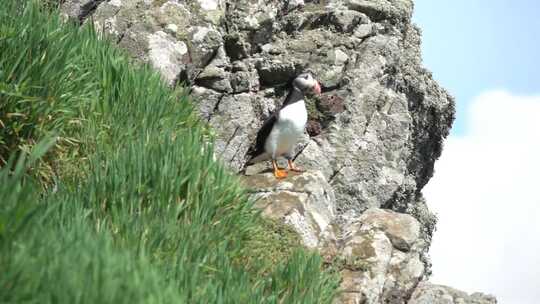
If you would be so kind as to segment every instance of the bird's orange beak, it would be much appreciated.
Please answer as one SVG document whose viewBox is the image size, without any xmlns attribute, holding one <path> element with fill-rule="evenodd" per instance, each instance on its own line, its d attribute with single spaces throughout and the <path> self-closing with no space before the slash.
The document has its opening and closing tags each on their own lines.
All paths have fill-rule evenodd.
<svg viewBox="0 0 540 304">
<path fill-rule="evenodd" d="M 317 80 L 316 83 L 313 89 L 315 93 L 316 92 L 319 95 L 321 95 L 321 87 L 319 82 Z"/>
</svg>

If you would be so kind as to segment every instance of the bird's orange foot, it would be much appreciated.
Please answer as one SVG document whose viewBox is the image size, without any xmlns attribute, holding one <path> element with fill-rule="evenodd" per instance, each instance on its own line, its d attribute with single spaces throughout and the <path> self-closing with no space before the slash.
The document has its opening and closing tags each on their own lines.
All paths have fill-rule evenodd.
<svg viewBox="0 0 540 304">
<path fill-rule="evenodd" d="M 306 171 L 300 168 L 295 166 L 291 160 L 288 160 L 288 167 L 290 171 L 297 172 L 302 173 L 300 172 L 304 172 Z"/>
<path fill-rule="evenodd" d="M 284 170 L 280 169 L 276 169 L 275 171 L 274 169 L 274 174 L 277 179 L 283 179 L 287 177 L 288 176 L 288 172 Z"/>
<path fill-rule="evenodd" d="M 279 168 L 275 159 L 273 159 L 272 162 L 273 167 L 274 171 L 274 176 L 278 179 L 283 179 L 287 177 L 288 173 L 288 172 L 284 170 Z"/>
</svg>

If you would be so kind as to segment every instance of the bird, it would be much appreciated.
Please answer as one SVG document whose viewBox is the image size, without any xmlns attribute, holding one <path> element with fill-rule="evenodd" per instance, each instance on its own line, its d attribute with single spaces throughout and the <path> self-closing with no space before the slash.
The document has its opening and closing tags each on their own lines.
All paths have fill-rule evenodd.
<svg viewBox="0 0 540 304">
<path fill-rule="evenodd" d="M 288 170 L 296 172 L 303 172 L 303 170 L 295 166 L 293 162 L 294 151 L 298 142 L 303 135 L 308 116 L 304 100 L 305 94 L 321 94 L 321 84 L 308 72 L 304 72 L 295 77 L 292 83 L 292 87 L 290 91 L 279 110 L 274 112 L 262 125 L 257 134 L 255 146 L 251 151 L 251 158 L 247 163 L 248 165 L 270 159 L 272 160 L 273 171 L 274 175 L 277 179 L 282 179 L 288 177 L 288 171 L 279 168 L 276 159 L 282 155 L 288 160 Z"/>
</svg>

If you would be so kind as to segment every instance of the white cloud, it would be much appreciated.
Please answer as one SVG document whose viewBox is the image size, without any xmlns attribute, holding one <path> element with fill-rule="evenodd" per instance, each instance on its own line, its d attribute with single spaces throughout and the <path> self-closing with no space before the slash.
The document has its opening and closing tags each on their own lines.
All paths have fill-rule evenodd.
<svg viewBox="0 0 540 304">
<path fill-rule="evenodd" d="M 433 282 L 452 286 L 469 292 L 480 291 L 495 294 L 501 303 L 516 304 L 537 304 L 540 294 L 540 97 L 518 97 L 502 91 L 494 91 L 482 95 L 475 99 L 468 110 L 468 133 L 464 136 L 450 136 L 446 142 L 442 156 L 435 166 L 435 175 L 423 191 L 432 210 L 438 214 L 439 221 L 431 249 L 433 264 Z"/>
</svg>

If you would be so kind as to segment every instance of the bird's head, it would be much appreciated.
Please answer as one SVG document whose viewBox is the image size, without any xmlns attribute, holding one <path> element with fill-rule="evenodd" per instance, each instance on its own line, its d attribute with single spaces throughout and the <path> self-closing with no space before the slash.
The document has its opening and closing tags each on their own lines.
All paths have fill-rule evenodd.
<svg viewBox="0 0 540 304">
<path fill-rule="evenodd" d="M 321 94 L 321 87 L 319 82 L 313 77 L 311 73 L 307 72 L 299 75 L 294 79 L 293 84 L 294 88 L 298 89 L 299 90 L 305 94 L 308 93 L 315 93 L 319 95 Z"/>
</svg>

